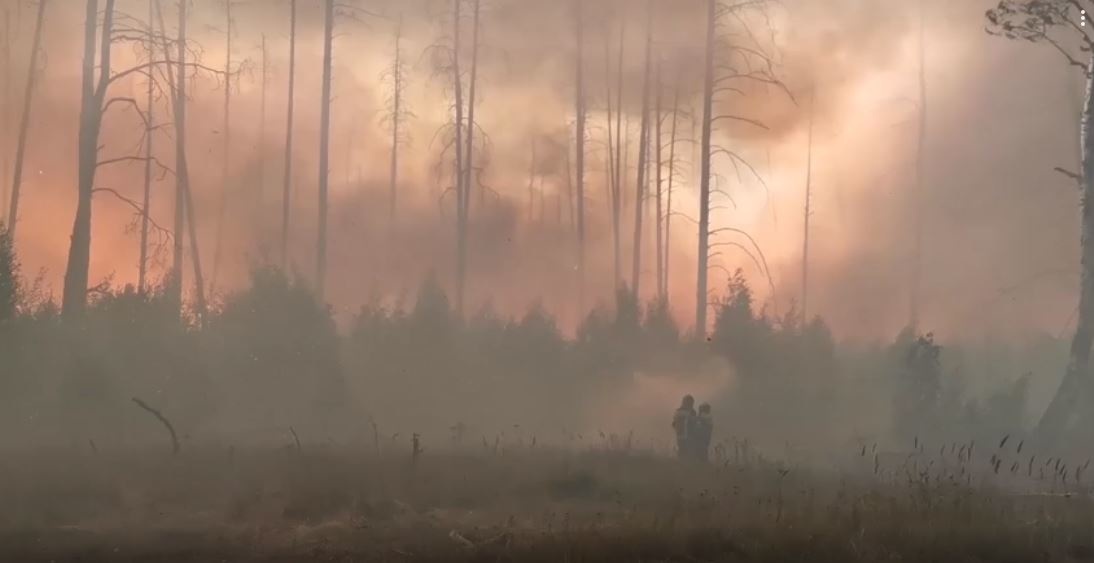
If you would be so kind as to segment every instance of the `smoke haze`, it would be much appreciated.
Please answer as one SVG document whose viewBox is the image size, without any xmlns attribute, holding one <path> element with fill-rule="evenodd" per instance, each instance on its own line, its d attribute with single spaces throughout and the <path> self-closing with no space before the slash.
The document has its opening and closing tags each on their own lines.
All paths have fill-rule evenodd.
<svg viewBox="0 0 1094 563">
<path fill-rule="evenodd" d="M 758 240 L 771 267 L 774 294 L 748 258 L 728 247 L 716 258 L 710 286 L 721 292 L 726 271 L 742 267 L 771 311 L 784 314 L 800 296 L 802 220 L 809 112 L 814 107 L 813 217 L 809 313 L 823 315 L 840 338 L 869 339 L 894 335 L 907 321 L 917 124 L 918 10 L 893 2 L 789 0 L 771 10 L 771 46 L 792 99 L 772 87 L 722 99 L 718 109 L 761 120 L 766 130 L 739 123 L 720 127 L 715 142 L 747 157 L 764 182 L 717 158 L 714 225 L 745 228 Z M 983 11 L 992 1 L 925 3 L 927 105 L 923 324 L 943 334 L 973 336 L 988 331 L 1058 333 L 1068 327 L 1076 298 L 1077 191 L 1054 167 L 1075 168 L 1077 82 L 1054 53 L 989 37 L 983 31 Z M 339 18 L 335 37 L 329 299 L 343 316 L 369 301 L 405 302 L 429 272 L 450 286 L 454 265 L 454 198 L 446 194 L 451 162 L 436 131 L 449 119 L 448 83 L 433 70 L 429 46 L 447 37 L 446 4 L 421 0 L 368 2 L 381 17 Z M 538 302 L 572 328 L 579 319 L 567 163 L 573 116 L 573 14 L 567 2 L 495 0 L 484 3 L 477 119 L 487 139 L 477 160 L 482 188 L 473 189 L 468 291 L 471 311 L 485 306 L 517 317 Z M 287 66 L 288 3 L 269 0 L 235 7 L 233 59 L 245 69 L 234 82 L 224 257 L 213 266 L 223 155 L 223 81 L 205 73 L 193 79 L 188 138 L 199 229 L 207 274 L 220 294 L 245 283 L 252 263 L 277 259 Z M 35 95 L 17 247 L 27 273 L 43 272 L 46 285 L 59 294 L 75 201 L 75 161 L 82 6 L 55 1 L 47 13 L 40 84 Z M 626 200 L 633 200 L 646 3 L 598 0 L 587 3 L 586 66 L 590 104 L 588 182 L 589 264 L 586 307 L 609 301 L 612 283 L 610 222 L 604 178 L 604 43 L 617 41 L 619 20 L 626 24 L 626 115 L 631 141 Z M 314 264 L 322 10 L 315 0 L 300 1 L 291 241 L 294 268 L 310 279 Z M 697 112 L 702 56 L 702 12 L 698 2 L 675 2 L 659 9 L 654 33 L 667 110 L 678 85 L 685 112 Z M 673 230 L 671 295 L 674 315 L 685 326 L 693 321 L 697 150 L 681 141 Z M 107 194 L 95 195 L 91 279 L 135 283 L 138 251 L 133 208 Z M 390 89 L 380 79 L 393 54 L 393 20 L 404 21 L 404 53 L 410 69 L 406 103 L 414 114 L 401 161 L 397 214 L 388 213 L 389 130 L 381 123 Z M 9 97 L 2 104 L 9 126 L 0 135 L 6 163 L 12 159 L 34 13 L 19 2 L 4 5 L 15 19 Z M 205 66 L 224 66 L 223 5 L 194 1 L 191 29 Z M 123 156 L 140 142 L 140 119 L 133 110 L 114 107 L 104 122 L 102 156 Z M 135 163 L 102 170 L 96 184 L 139 199 L 142 165 Z M 154 184 L 152 219 L 169 225 L 174 181 L 168 174 Z M 644 298 L 652 297 L 654 257 L 651 226 L 643 269 Z M 156 155 L 171 166 L 174 135 L 169 128 L 156 136 Z M 623 272 L 629 279 L 631 214 L 624 211 Z M 265 120 L 261 118 L 263 33 L 269 50 Z M 143 99 L 143 81 L 118 83 L 116 94 Z M 118 0 L 118 10 L 143 19 L 145 2 Z M 695 138 L 697 127 L 682 117 L 680 137 Z M 534 145 L 536 195 L 528 203 Z M 133 53 L 117 52 L 117 68 L 135 60 Z M 153 272 L 161 276 L 169 262 L 165 249 Z M 164 6 L 170 35 L 175 25 L 173 7 Z M 163 118 L 168 105 L 160 99 L 155 109 Z"/>
</svg>

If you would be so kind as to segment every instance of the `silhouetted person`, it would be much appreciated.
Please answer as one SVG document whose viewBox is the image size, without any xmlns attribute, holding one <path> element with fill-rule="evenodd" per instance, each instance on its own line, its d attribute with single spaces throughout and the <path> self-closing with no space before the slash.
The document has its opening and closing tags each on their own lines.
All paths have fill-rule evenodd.
<svg viewBox="0 0 1094 563">
<path fill-rule="evenodd" d="M 697 416 L 694 407 L 694 398 L 690 395 L 685 395 L 682 400 L 681 405 L 675 412 L 673 417 L 672 426 L 676 434 L 678 456 L 682 459 L 693 457 L 693 437 L 695 422 Z"/>
<path fill-rule="evenodd" d="M 694 420 L 694 427 L 692 433 L 692 445 L 695 459 L 704 462 L 708 460 L 713 431 L 713 422 L 711 414 L 711 408 L 709 404 L 705 403 L 699 406 L 698 413 Z"/>
</svg>

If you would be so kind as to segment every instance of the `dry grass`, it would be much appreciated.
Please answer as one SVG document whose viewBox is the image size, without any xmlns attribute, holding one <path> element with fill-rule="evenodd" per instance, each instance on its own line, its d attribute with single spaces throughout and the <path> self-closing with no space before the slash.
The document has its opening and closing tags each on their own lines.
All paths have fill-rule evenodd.
<svg viewBox="0 0 1094 563">
<path fill-rule="evenodd" d="M 380 456 L 342 450 L 305 447 L 301 450 L 186 449 L 176 458 L 157 451 L 107 452 L 43 452 L 3 458 L 0 473 L 0 560 L 7 561 L 539 561 L 1094 561 L 1094 506 L 1078 483 L 1058 495 L 1014 494 L 1018 484 L 1004 481 L 991 459 L 952 460 L 912 453 L 899 465 L 874 464 L 873 455 L 853 451 L 842 471 L 809 470 L 755 459 L 725 461 L 701 467 L 638 452 L 537 450 L 424 453 L 413 463 L 410 454 Z"/>
</svg>

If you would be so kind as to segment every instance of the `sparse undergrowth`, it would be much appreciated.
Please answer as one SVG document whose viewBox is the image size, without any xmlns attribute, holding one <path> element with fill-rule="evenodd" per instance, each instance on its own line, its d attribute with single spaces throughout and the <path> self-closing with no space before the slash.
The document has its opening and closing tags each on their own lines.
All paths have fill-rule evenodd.
<svg viewBox="0 0 1094 563">
<path fill-rule="evenodd" d="M 342 450 L 309 448 L 276 450 L 189 450 L 174 458 L 150 451 L 87 453 L 54 452 L 6 458 L 0 466 L 0 559 L 7 561 L 563 561 L 1094 561 L 1094 504 L 1078 488 L 1065 495 L 1012 494 L 986 481 L 958 486 L 937 475 L 912 482 L 875 478 L 870 471 L 827 472 L 754 461 L 695 466 L 640 453 L 544 450 L 505 453 L 457 452 L 378 458 Z"/>
</svg>

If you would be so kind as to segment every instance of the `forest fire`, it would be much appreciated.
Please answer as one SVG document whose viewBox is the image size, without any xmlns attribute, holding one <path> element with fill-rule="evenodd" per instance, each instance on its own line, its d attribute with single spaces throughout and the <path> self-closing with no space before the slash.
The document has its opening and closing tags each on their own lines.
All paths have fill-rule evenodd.
<svg viewBox="0 0 1094 563">
<path fill-rule="evenodd" d="M 1094 331 L 1094 166 L 1090 130 L 1094 0 L 922 0 L 903 3 L 815 0 L 5 0 L 0 7 L 0 441 L 3 495 L 17 501 L 0 509 L 0 559 L 36 560 L 485 560 L 765 560 L 806 551 L 836 560 L 939 559 L 935 550 L 1073 561 L 1089 507 L 1090 352 Z"/>
</svg>

